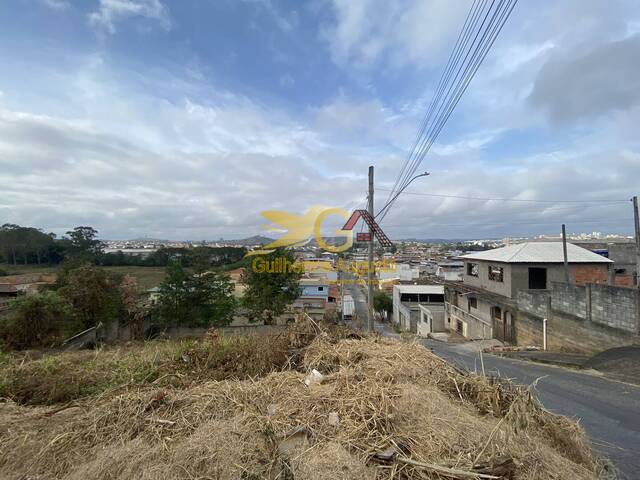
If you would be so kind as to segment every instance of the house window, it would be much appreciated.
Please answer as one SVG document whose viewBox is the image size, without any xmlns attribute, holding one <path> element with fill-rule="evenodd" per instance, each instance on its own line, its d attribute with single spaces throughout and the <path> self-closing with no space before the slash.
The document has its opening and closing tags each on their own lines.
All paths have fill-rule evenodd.
<svg viewBox="0 0 640 480">
<path fill-rule="evenodd" d="M 474 277 L 478 277 L 478 275 L 479 267 L 477 263 L 467 263 L 467 275 Z"/>
<path fill-rule="evenodd" d="M 488 270 L 488 276 L 489 280 L 497 282 L 503 282 L 504 272 L 504 271 L 503 267 L 498 267 L 493 265 L 489 265 Z"/>
<path fill-rule="evenodd" d="M 473 297 L 469 297 L 468 300 L 468 310 L 471 311 L 471 308 L 477 309 L 478 308 L 477 303 L 477 298 Z"/>
<path fill-rule="evenodd" d="M 319 286 L 318 289 L 318 291 L 324 291 L 324 287 L 323 286 Z"/>
<path fill-rule="evenodd" d="M 547 269 L 539 267 L 531 267 L 528 269 L 529 283 L 529 289 L 547 289 Z"/>
<path fill-rule="evenodd" d="M 493 318 L 498 320 L 502 320 L 502 311 L 500 307 L 496 306 L 495 305 L 492 309 L 491 313 Z"/>
</svg>

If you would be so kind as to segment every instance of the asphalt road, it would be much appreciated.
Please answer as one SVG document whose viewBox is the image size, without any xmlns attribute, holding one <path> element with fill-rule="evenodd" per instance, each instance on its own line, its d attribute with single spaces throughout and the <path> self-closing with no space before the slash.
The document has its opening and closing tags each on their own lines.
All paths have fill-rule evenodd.
<svg viewBox="0 0 640 480">
<path fill-rule="evenodd" d="M 484 354 L 483 359 L 486 373 L 511 379 L 515 383 L 528 386 L 535 383 L 534 391 L 544 407 L 552 412 L 577 419 L 589 436 L 596 450 L 612 461 L 618 470 L 622 479 L 640 479 L 640 387 L 611 380 L 595 374 Z M 472 343 L 452 344 L 426 339 L 419 342 L 439 356 L 451 363 L 471 371 L 481 371 L 479 352 Z M 366 295 L 359 287 L 353 285 L 347 287 L 354 299 L 357 317 L 366 319 L 367 311 Z M 380 333 L 390 335 L 384 326 L 377 324 L 375 329 Z"/>
</svg>

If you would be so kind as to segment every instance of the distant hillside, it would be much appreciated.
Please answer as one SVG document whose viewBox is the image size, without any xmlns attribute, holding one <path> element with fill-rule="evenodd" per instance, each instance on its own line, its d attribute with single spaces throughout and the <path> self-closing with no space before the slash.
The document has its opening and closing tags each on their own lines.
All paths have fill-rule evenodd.
<svg viewBox="0 0 640 480">
<path fill-rule="evenodd" d="M 250 237 L 242 239 L 232 240 L 224 240 L 224 243 L 229 245 L 242 246 L 261 245 L 265 245 L 270 243 L 274 241 L 274 239 L 260 235 L 255 235 Z"/>
</svg>

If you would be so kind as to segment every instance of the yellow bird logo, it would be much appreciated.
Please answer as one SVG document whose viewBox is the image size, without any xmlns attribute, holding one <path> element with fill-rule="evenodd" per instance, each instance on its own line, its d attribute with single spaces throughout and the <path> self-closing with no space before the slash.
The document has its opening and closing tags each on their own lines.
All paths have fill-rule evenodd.
<svg viewBox="0 0 640 480">
<path fill-rule="evenodd" d="M 343 209 L 314 205 L 307 210 L 303 215 L 292 214 L 287 212 L 274 210 L 260 212 L 262 216 L 278 227 L 268 225 L 263 227 L 265 230 L 279 232 L 287 231 L 282 237 L 266 245 L 262 249 L 250 251 L 247 255 L 267 254 L 280 247 L 291 247 L 300 246 L 308 243 L 313 234 L 319 246 L 325 250 L 332 252 L 344 251 L 352 246 L 352 231 L 336 230 L 335 234 L 346 238 L 345 243 L 338 246 L 328 245 L 321 236 L 321 226 L 325 217 L 329 215 L 338 215 L 346 219 L 349 218 L 349 213 Z"/>
</svg>

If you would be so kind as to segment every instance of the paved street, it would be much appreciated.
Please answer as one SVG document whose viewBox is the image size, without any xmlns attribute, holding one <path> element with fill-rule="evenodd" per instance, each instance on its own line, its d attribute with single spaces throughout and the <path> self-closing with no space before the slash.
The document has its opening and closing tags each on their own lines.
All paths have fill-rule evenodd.
<svg viewBox="0 0 640 480">
<path fill-rule="evenodd" d="M 589 435 L 596 449 L 611 460 L 621 472 L 621 478 L 630 479 L 640 479 L 640 387 L 614 381 L 588 373 L 483 354 L 485 372 L 508 378 L 519 384 L 530 385 L 537 381 L 535 392 L 542 403 L 549 411 L 577 419 Z M 433 340 L 419 340 L 422 344 L 447 361 L 472 371 L 480 371 L 479 353 L 472 343 L 460 344 L 449 344 Z M 354 299 L 358 317 L 367 319 L 366 297 L 363 291 L 355 286 L 347 287 Z M 383 325 L 376 325 L 376 330 L 383 334 L 388 334 Z"/>
</svg>

